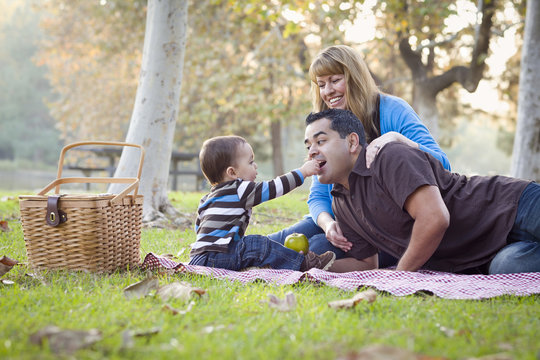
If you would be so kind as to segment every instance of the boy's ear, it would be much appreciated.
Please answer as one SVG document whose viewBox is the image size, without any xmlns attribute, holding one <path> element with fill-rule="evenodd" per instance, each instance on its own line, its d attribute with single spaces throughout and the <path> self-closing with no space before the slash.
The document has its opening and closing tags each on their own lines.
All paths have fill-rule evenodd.
<svg viewBox="0 0 540 360">
<path fill-rule="evenodd" d="M 228 167 L 227 167 L 226 171 L 226 175 L 232 178 L 236 178 L 237 177 L 236 175 L 236 171 L 234 167 L 230 166 Z"/>
<path fill-rule="evenodd" d="M 353 132 L 348 135 L 347 136 L 347 143 L 349 147 L 350 152 L 354 153 L 355 152 L 359 150 L 360 150 L 360 146 L 358 134 L 354 132 Z"/>
</svg>

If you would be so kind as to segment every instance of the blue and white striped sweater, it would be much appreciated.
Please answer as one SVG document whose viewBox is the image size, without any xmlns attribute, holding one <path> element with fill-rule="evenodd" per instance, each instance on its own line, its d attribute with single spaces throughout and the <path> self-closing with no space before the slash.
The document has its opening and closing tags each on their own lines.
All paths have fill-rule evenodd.
<svg viewBox="0 0 540 360">
<path fill-rule="evenodd" d="M 192 245 L 191 256 L 210 251 L 228 252 L 228 243 L 243 237 L 250 220 L 253 207 L 267 201 L 283 195 L 303 184 L 304 177 L 298 169 L 266 182 L 253 182 L 240 179 L 220 184 L 212 188 L 211 192 L 207 194 L 201 199 L 198 209 L 198 214 L 195 226 L 197 234 L 196 242 Z"/>
</svg>

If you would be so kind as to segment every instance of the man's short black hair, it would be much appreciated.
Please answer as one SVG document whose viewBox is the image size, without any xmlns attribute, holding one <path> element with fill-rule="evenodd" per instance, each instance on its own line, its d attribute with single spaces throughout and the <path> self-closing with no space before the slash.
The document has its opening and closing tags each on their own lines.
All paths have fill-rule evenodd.
<svg viewBox="0 0 540 360">
<path fill-rule="evenodd" d="M 359 142 L 362 146 L 366 145 L 365 131 L 362 123 L 351 111 L 340 109 L 329 109 L 316 113 L 310 113 L 306 119 L 306 126 L 318 120 L 325 118 L 331 120 L 330 128 L 338 133 L 342 139 L 348 135 L 353 132 L 357 133 L 359 138 Z"/>
</svg>

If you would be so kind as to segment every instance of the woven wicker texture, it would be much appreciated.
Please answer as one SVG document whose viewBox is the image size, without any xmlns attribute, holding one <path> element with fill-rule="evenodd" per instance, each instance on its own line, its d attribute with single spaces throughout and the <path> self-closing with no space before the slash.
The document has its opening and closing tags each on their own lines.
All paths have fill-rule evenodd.
<svg viewBox="0 0 540 360">
<path fill-rule="evenodd" d="M 143 196 L 137 194 L 144 156 L 144 150 L 141 146 L 127 143 L 101 142 L 81 142 L 68 145 L 61 150 L 57 178 L 36 195 L 19 195 L 21 219 L 29 265 L 34 268 L 80 270 L 92 272 L 110 272 L 140 264 L 140 248 Z M 62 178 L 62 170 L 65 153 L 68 149 L 86 145 L 107 145 L 136 147 L 140 149 L 140 158 L 137 178 Z M 105 194 L 63 194 L 58 201 L 58 209 L 67 214 L 67 221 L 55 226 L 48 225 L 46 220 L 47 214 L 48 191 L 55 189 L 55 194 L 59 194 L 60 186 L 72 183 L 120 183 L 128 185 L 119 195 Z"/>
<path fill-rule="evenodd" d="M 140 263 L 140 242 L 142 219 L 142 196 L 137 196 L 134 202 L 132 196 L 128 194 L 121 205 L 111 205 L 112 194 L 108 196 L 88 195 L 85 201 L 78 194 L 74 199 L 67 195 L 60 199 L 59 206 L 67 215 L 68 221 L 56 227 L 48 226 L 45 222 L 47 197 L 39 196 L 21 196 L 20 203 L 21 219 L 28 258 L 30 266 L 38 268 L 57 269 L 83 270 L 91 272 L 109 272 L 119 269 L 123 269 Z"/>
</svg>

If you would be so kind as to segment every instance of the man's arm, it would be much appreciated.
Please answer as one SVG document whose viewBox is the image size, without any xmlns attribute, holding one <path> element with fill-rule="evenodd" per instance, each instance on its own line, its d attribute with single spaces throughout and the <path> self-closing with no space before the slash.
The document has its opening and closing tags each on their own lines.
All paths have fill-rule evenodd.
<svg viewBox="0 0 540 360">
<path fill-rule="evenodd" d="M 317 223 L 323 230 L 328 241 L 335 246 L 346 252 L 351 249 L 352 245 L 343 234 L 343 233 L 338 223 L 329 213 L 325 212 L 321 212 L 317 219 Z"/>
<path fill-rule="evenodd" d="M 329 269 L 329 271 L 334 272 L 341 273 L 355 271 L 361 271 L 377 269 L 378 267 L 378 254 L 375 254 L 367 258 L 360 260 L 358 260 L 352 257 L 348 257 L 336 260 Z"/>
<path fill-rule="evenodd" d="M 434 253 L 438 247 L 450 222 L 450 218 L 448 210 L 440 194 L 438 187 L 430 185 L 424 185 L 415 190 L 407 199 L 404 205 L 405 209 L 414 220 L 410 241 L 406 250 L 398 263 L 396 270 L 415 271 L 422 267 Z"/>
</svg>

